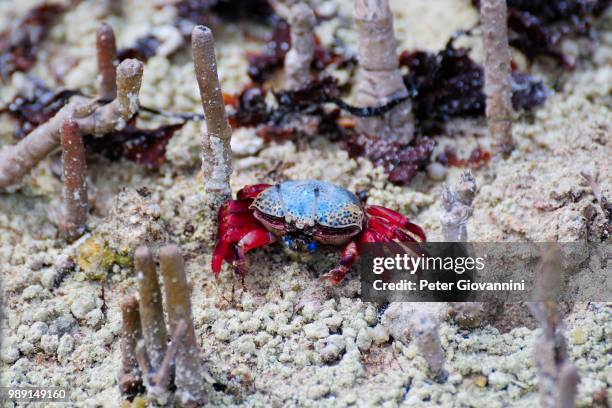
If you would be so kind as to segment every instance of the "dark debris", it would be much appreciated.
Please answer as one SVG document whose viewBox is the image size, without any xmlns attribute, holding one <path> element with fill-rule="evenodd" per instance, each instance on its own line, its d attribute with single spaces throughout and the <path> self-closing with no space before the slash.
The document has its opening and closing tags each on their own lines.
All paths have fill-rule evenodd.
<svg viewBox="0 0 612 408">
<path fill-rule="evenodd" d="M 34 129 L 54 116 L 65 104 L 73 95 L 78 94 L 78 91 L 67 90 L 55 91 L 50 89 L 39 81 L 34 81 L 34 91 L 32 97 L 26 97 L 18 96 L 6 107 L 0 109 L 0 113 L 7 113 L 18 121 L 18 125 L 14 132 L 14 137 L 20 139 L 24 137 Z"/>
<path fill-rule="evenodd" d="M 246 19 L 262 22 L 267 22 L 274 17 L 274 12 L 268 0 L 181 0 L 175 4 L 179 21 L 179 27 L 183 25 L 185 26 L 204 25 L 214 28 L 219 26 L 225 21 L 233 22 Z M 183 33 L 187 35 L 192 31 L 187 26 Z"/>
<path fill-rule="evenodd" d="M 120 62 L 126 59 L 137 59 L 143 62 L 147 62 L 151 57 L 155 56 L 158 48 L 161 43 L 159 39 L 152 35 L 149 34 L 142 37 L 138 38 L 133 46 L 121 49 L 117 52 L 117 57 Z"/>
<path fill-rule="evenodd" d="M 260 52 L 253 52 L 247 53 L 248 70 L 248 74 L 252 81 L 258 84 L 262 84 L 278 69 L 283 67 L 285 57 L 291 47 L 290 25 L 284 20 L 278 18 L 274 25 L 274 29 L 268 40 Z M 311 68 L 316 72 L 320 72 L 330 65 L 335 64 L 341 66 L 350 67 L 355 64 L 355 60 L 351 57 L 347 57 L 344 53 L 339 53 L 322 45 L 316 34 L 314 39 L 315 43 L 313 60 Z"/>
<path fill-rule="evenodd" d="M 610 0 L 508 0 L 508 11 L 509 43 L 524 53 L 528 59 L 532 60 L 539 56 L 546 56 L 551 57 L 570 68 L 574 64 L 560 50 L 559 44 L 563 38 L 581 36 L 593 36 L 592 29 L 594 19 L 602 14 L 610 5 Z M 472 0 L 473 4 L 478 8 L 479 0 Z"/>
<path fill-rule="evenodd" d="M 442 133 L 445 123 L 454 118 L 482 117 L 485 113 L 484 76 L 483 68 L 469 57 L 467 49 L 453 47 L 454 38 L 449 40 L 445 48 L 436 54 L 420 51 L 411 52 L 405 51 L 400 54 L 400 65 L 409 68 L 409 72 L 404 76 L 405 85 L 414 92 L 413 110 L 420 134 Z M 513 88 L 513 106 L 515 110 L 530 110 L 546 101 L 547 92 L 542 82 L 524 73 L 512 72 Z"/>
<path fill-rule="evenodd" d="M 133 117 L 124 129 L 107 134 L 101 137 L 97 137 L 92 135 L 85 135 L 84 140 L 88 154 L 99 154 L 111 160 L 127 159 L 148 168 L 154 169 L 159 167 L 164 163 L 165 159 L 166 146 L 174 133 L 182 127 L 184 123 L 165 125 L 155 129 L 141 129 L 136 126 L 136 117 Z"/>
<path fill-rule="evenodd" d="M 492 157 L 490 152 L 486 151 L 479 146 L 475 147 L 467 159 L 463 159 L 458 157 L 456 150 L 449 146 L 446 146 L 443 153 L 437 157 L 437 161 L 449 167 L 466 167 L 474 169 L 477 169 L 482 167 L 488 163 Z"/>
<path fill-rule="evenodd" d="M 331 77 L 325 77 L 319 80 L 313 80 L 303 89 L 295 91 L 282 91 L 273 93 L 276 100 L 276 106 L 272 107 L 266 103 L 267 92 L 261 87 L 251 84 L 236 98 L 226 97 L 232 109 L 229 116 L 230 123 L 233 127 L 248 126 L 255 127 L 259 126 L 258 135 L 268 141 L 294 140 L 302 135 L 315 132 L 320 135 L 325 135 L 335 140 L 345 137 L 343 129 L 337 122 L 340 115 L 339 109 L 327 109 L 323 104 L 334 101 L 340 93 L 336 80 Z M 304 129 L 314 125 L 317 129 Z"/>
<path fill-rule="evenodd" d="M 366 157 L 378 166 L 382 166 L 389 175 L 389 180 L 395 184 L 408 185 L 417 173 L 419 171 L 424 169 L 431 161 L 431 156 L 436 143 L 433 139 L 426 137 L 418 137 L 414 141 L 407 145 L 390 141 L 383 137 L 355 133 L 347 139 L 347 148 L 351 157 Z"/>
<path fill-rule="evenodd" d="M 57 16 L 65 11 L 64 5 L 50 3 L 52 4 L 42 4 L 31 9 L 17 25 L 14 29 L 8 29 L 0 34 L 0 78 L 5 79 L 13 73 L 19 71 L 27 71 L 35 64 L 40 47 Z"/>
</svg>

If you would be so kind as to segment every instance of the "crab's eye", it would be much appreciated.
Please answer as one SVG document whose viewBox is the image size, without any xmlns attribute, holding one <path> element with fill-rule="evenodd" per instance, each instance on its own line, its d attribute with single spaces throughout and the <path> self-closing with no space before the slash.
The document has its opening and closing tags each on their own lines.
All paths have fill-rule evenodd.
<svg viewBox="0 0 612 408">
<path fill-rule="evenodd" d="M 291 237 L 285 236 L 283 239 L 284 242 L 286 246 L 291 247 L 293 243 L 293 239 L 289 238 Z"/>
<path fill-rule="evenodd" d="M 317 244 L 314 242 L 309 242 L 306 247 L 308 251 L 313 252 L 317 249 Z"/>
</svg>

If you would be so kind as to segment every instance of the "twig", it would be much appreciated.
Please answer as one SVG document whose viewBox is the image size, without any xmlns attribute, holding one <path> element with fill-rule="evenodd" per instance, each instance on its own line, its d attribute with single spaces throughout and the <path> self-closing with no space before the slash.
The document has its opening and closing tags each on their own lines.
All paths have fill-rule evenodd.
<svg viewBox="0 0 612 408">
<path fill-rule="evenodd" d="M 473 212 L 473 202 L 477 188 L 476 181 L 469 170 L 462 174 L 460 179 L 454 189 L 447 185 L 445 186 L 441 195 L 441 202 L 444 212 L 441 214 L 440 219 L 442 234 L 445 242 L 460 242 L 464 243 L 468 242 L 468 236 L 467 223 Z M 461 327 L 466 328 L 474 328 L 483 325 L 492 314 L 497 306 L 494 302 L 450 302 L 448 312 L 450 317 Z"/>
<path fill-rule="evenodd" d="M 442 231 L 445 241 L 450 242 L 468 242 L 467 224 L 468 220 L 472 214 L 472 204 L 477 189 L 476 182 L 469 170 L 462 174 L 460 181 L 454 190 L 447 186 L 444 187 L 441 198 L 442 204 L 444 211 L 440 217 Z"/>
<path fill-rule="evenodd" d="M 612 212 L 612 207 L 608 201 L 608 199 L 602 193 L 600 187 L 591 174 L 585 172 L 581 172 L 582 177 L 588 182 L 592 190 L 593 194 L 600 206 L 606 216 L 609 217 Z"/>
<path fill-rule="evenodd" d="M 159 253 L 160 261 L 160 268 L 163 279 L 168 318 L 171 331 L 176 332 L 180 323 L 184 321 L 187 325 L 184 336 L 176 356 L 175 378 L 176 392 L 180 402 L 185 406 L 202 405 L 206 403 L 207 399 L 204 387 L 204 368 L 199 357 L 199 349 L 197 345 L 191 314 L 190 293 L 186 278 L 183 258 L 176 245 L 168 245 L 161 248 Z"/>
<path fill-rule="evenodd" d="M 358 55 L 361 72 L 358 79 L 356 101 L 358 106 L 376 106 L 383 105 L 393 99 L 401 98 L 408 95 L 408 91 L 404 83 L 400 69 L 393 29 L 393 16 L 389 7 L 388 0 L 354 0 L 353 16 L 358 36 Z M 360 131 L 373 135 L 381 135 L 387 138 L 407 143 L 413 138 L 414 130 L 414 121 L 411 111 L 411 102 L 407 99 L 382 117 L 372 118 L 360 118 L 357 123 Z"/>
<path fill-rule="evenodd" d="M 418 348 L 428 364 L 430 373 L 437 382 L 445 382 L 448 375 L 444 368 L 446 357 L 441 345 L 439 334 L 439 326 L 437 320 L 430 314 L 421 311 L 414 319 L 414 324 L 412 332 L 417 344 Z"/>
<path fill-rule="evenodd" d="M 304 88 L 308 83 L 310 79 L 310 69 L 314 56 L 314 50 L 315 46 L 313 30 L 316 20 L 312 10 L 305 2 L 301 2 L 294 5 L 290 8 L 291 14 L 290 22 L 291 44 L 291 48 L 285 57 L 284 65 L 286 85 L 287 89 L 298 90 Z"/>
<path fill-rule="evenodd" d="M 77 122 L 73 118 L 68 118 L 62 123 L 60 131 L 61 136 L 63 175 L 64 191 L 63 189 L 64 201 L 64 206 L 63 219 L 60 223 L 60 228 L 65 239 L 72 242 L 80 237 L 85 231 L 88 213 L 88 199 L 86 173 L 86 163 L 85 148 L 80 130 Z"/>
<path fill-rule="evenodd" d="M 536 338 L 534 357 L 538 374 L 540 397 L 540 403 L 543 408 L 549 408 L 558 407 L 557 403 L 564 398 L 567 407 L 574 407 L 576 385 L 578 380 L 572 368 L 563 331 L 562 316 L 557 307 L 557 300 L 562 288 L 564 278 L 562 264 L 562 254 L 557 244 L 547 244 L 542 250 L 535 290 L 535 301 L 529 304 L 531 311 L 540 324 L 541 332 Z"/>
<path fill-rule="evenodd" d="M 142 386 L 142 375 L 138 363 L 136 350 L 138 342 L 142 335 L 140 320 L 138 301 L 134 295 L 129 295 L 123 301 L 121 305 L 123 326 L 122 328 L 121 349 L 122 354 L 121 367 L 118 380 L 121 393 L 126 396 L 131 397 L 136 395 Z"/>
<path fill-rule="evenodd" d="M 15 184 L 37 164 L 50 153 L 60 145 L 60 127 L 66 118 L 71 117 L 77 122 L 82 134 L 92 134 L 101 136 L 115 130 L 123 128 L 128 120 L 135 114 L 139 107 L 138 94 L 141 83 L 143 68 L 143 64 L 137 60 L 129 59 L 124 61 L 117 67 L 117 98 L 110 103 L 104 105 L 80 96 L 76 96 L 51 119 L 35 129 L 17 144 L 4 148 L 0 153 L 0 188 L 5 188 Z"/>
<path fill-rule="evenodd" d="M 192 34 L 192 48 L 195 70 L 205 117 L 206 130 L 202 127 L 201 135 L 202 141 L 202 171 L 206 180 L 204 189 L 213 195 L 214 206 L 219 206 L 224 202 L 231 198 L 230 177 L 232 170 L 232 163 L 230 142 L 232 132 L 229 125 L 217 72 L 217 67 L 214 49 L 214 39 L 210 29 L 202 25 L 194 27 Z"/>
<path fill-rule="evenodd" d="M 575 401 L 577 393 L 577 387 L 579 380 L 578 370 L 574 364 L 567 362 L 562 367 L 559 374 L 558 389 L 556 408 L 573 408 L 576 406 Z"/>
<path fill-rule="evenodd" d="M 140 301 L 143 306 L 140 315 L 145 343 L 149 361 L 153 371 L 157 371 L 161 365 L 166 350 L 168 337 L 164 317 L 161 292 L 155 267 L 152 254 L 148 247 L 142 246 L 137 248 L 134 254 L 134 269 L 139 282 Z"/>
<path fill-rule="evenodd" d="M 507 8 L 505 0 L 481 0 L 480 11 L 485 59 L 484 63 L 485 79 L 486 113 L 490 137 L 496 142 L 498 152 L 507 157 L 515 147 L 512 136 L 512 128 L 511 73 L 511 56 L 508 41 L 507 18 Z"/>
<path fill-rule="evenodd" d="M 188 328 L 187 322 L 183 319 L 182 319 L 177 326 L 164 356 L 161 366 L 153 378 L 154 386 L 163 389 L 168 389 L 170 385 L 171 376 L 178 349 L 183 340 Z"/>
<path fill-rule="evenodd" d="M 118 65 L 116 44 L 114 32 L 110 25 L 106 23 L 102 23 L 99 27 L 96 33 L 96 43 L 98 70 L 100 75 L 99 82 L 99 98 L 104 101 L 112 101 L 116 96 L 117 91 L 116 86 L 116 66 Z"/>
<path fill-rule="evenodd" d="M 147 387 L 150 383 L 150 380 L 152 376 L 152 369 L 146 352 L 146 348 L 144 339 L 140 339 L 137 343 L 135 351 L 135 356 L 139 366 L 141 373 L 143 373 Z"/>
</svg>

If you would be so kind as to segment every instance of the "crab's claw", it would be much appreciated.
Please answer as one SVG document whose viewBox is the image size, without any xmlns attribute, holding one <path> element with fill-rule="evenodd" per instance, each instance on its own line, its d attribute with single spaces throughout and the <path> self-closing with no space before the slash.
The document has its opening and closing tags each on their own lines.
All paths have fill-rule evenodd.
<svg viewBox="0 0 612 408">
<path fill-rule="evenodd" d="M 211 262 L 211 269 L 216 275 L 220 272 L 224 261 L 234 264 L 242 275 L 246 272 L 245 261 L 246 253 L 253 249 L 273 243 L 277 239 L 274 235 L 267 231 L 263 225 L 253 216 L 253 210 L 249 209 L 254 197 L 270 185 L 260 184 L 245 187 L 239 191 L 237 200 L 229 200 L 219 209 L 218 219 L 217 240 Z"/>
</svg>

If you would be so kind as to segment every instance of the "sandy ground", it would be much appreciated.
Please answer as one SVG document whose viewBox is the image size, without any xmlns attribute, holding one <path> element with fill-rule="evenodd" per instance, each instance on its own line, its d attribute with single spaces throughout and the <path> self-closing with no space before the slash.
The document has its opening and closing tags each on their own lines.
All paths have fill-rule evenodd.
<svg viewBox="0 0 612 408">
<path fill-rule="evenodd" d="M 47 158 L 25 180 L 19 192 L 0 194 L 0 267 L 3 295 L 2 384 L 60 386 L 69 388 L 74 406 L 119 406 L 120 398 L 115 378 L 119 366 L 120 298 L 136 288 L 129 255 L 141 242 L 180 244 L 187 261 L 197 339 L 213 380 L 208 389 L 212 406 L 448 406 L 527 407 L 537 405 L 537 385 L 533 357 L 534 331 L 521 326 L 503 334 L 492 326 L 465 332 L 446 319 L 444 305 L 438 305 L 441 320 L 440 337 L 447 356 L 448 382 L 440 385 L 428 379 L 425 362 L 414 344 L 389 338 L 379 324 L 376 308 L 358 299 L 359 281 L 354 272 L 339 286 L 322 291 L 316 278 L 334 264 L 334 253 L 324 253 L 309 263 L 292 259 L 276 247 L 249 254 L 249 273 L 243 290 L 226 268 L 217 284 L 209 268 L 214 237 L 198 167 L 199 123 L 188 124 L 169 144 L 166 164 L 158 171 L 149 171 L 130 163 L 94 159 L 88 164 L 93 208 L 89 234 L 69 247 L 58 238 L 54 212 L 60 203 L 61 182 L 51 173 L 57 159 Z M 507 161 L 496 161 L 474 173 L 480 186 L 469 231 L 471 241 L 597 241 L 605 220 L 601 212 L 589 223 L 581 213 L 595 198 L 579 172 L 595 174 L 604 195 L 612 197 L 611 137 L 612 33 L 606 32 L 595 50 L 587 53 L 584 42 L 566 42 L 564 50 L 583 56 L 574 72 L 555 72 L 537 64 L 531 70 L 556 88 L 544 106 L 528 117 L 518 117 L 513 132 L 518 147 Z M 409 188 L 389 185 L 383 172 L 364 159 L 352 160 L 339 145 L 320 138 L 305 143 L 264 144 L 251 129 L 236 130 L 232 144 L 236 159 L 232 186 L 234 191 L 247 184 L 302 178 L 326 179 L 355 191 L 369 189 L 369 201 L 401 211 L 425 228 L 431 240 L 440 239 L 438 196 L 444 183 L 420 174 Z M 51 33 L 33 73 L 60 87 L 95 89 L 94 33 L 98 23 L 86 1 L 63 17 Z M 580 371 L 578 406 L 591 406 L 593 393 L 612 385 L 611 308 L 606 304 L 577 305 L 565 320 L 571 356 Z M 478 16 L 467 0 L 391 0 L 400 48 L 440 49 L 454 31 L 474 27 Z M 178 111 L 202 111 L 187 46 L 172 58 L 153 57 L 146 65 L 140 102 L 154 108 Z M 244 49 L 258 49 L 251 33 L 266 30 L 252 25 L 228 26 L 216 36 L 220 75 L 225 92 L 236 92 L 246 83 Z M 154 8 L 154 2 L 129 2 L 124 18 L 110 17 L 120 45 L 127 45 L 155 25 L 170 24 L 174 18 L 172 7 Z M 462 123 L 446 136 L 437 137 L 439 151 L 451 144 L 467 155 L 476 144 L 490 144 L 481 123 Z M 0 3 L 0 30 L 36 1 Z M 337 1 L 341 19 L 325 23 L 316 29 L 325 42 L 338 24 L 350 23 L 350 4 Z M 24 76 L 16 73 L 0 93 L 4 104 L 24 84 Z M 0 115 L 0 143 L 10 143 L 14 124 Z M 58 266 L 71 256 L 78 266 L 64 274 Z M 356 44 L 351 26 L 339 30 L 349 44 Z M 476 60 L 481 55 L 478 38 L 463 40 L 473 46 Z M 461 169 L 448 169 L 445 180 L 455 182 Z M 236 305 L 225 301 L 234 286 Z M 52 72 L 61 72 L 64 84 L 58 84 Z M 143 186 L 150 191 L 146 197 L 136 191 Z"/>
</svg>

